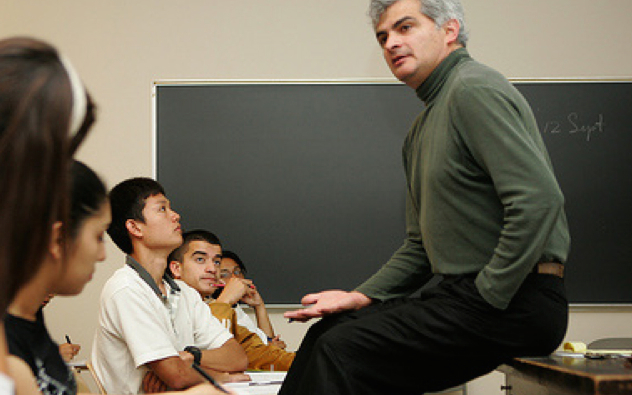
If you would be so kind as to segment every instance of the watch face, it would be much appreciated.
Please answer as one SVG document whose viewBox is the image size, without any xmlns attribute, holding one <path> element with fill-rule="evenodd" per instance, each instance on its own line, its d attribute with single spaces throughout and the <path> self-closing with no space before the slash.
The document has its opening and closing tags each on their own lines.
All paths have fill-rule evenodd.
<svg viewBox="0 0 632 395">
<path fill-rule="evenodd" d="M 187 346 L 184 351 L 188 352 L 193 355 L 195 364 L 200 364 L 201 358 L 201 351 L 198 347 L 192 346 Z"/>
</svg>

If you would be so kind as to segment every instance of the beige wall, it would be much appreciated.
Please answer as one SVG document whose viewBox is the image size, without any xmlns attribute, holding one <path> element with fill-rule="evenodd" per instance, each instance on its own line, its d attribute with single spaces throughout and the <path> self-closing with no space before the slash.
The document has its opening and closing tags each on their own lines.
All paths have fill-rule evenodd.
<svg viewBox="0 0 632 395">
<path fill-rule="evenodd" d="M 129 176 L 152 175 L 152 119 L 151 92 L 152 82 L 159 79 L 289 79 L 392 78 L 384 64 L 365 15 L 367 0 L 268 0 L 264 1 L 170 0 L 1 0 L 0 5 L 0 37 L 18 34 L 26 34 L 44 38 L 57 46 L 72 59 L 99 106 L 99 122 L 78 156 L 97 170 L 111 186 Z M 476 58 L 498 69 L 509 77 L 632 77 L 632 3 L 628 0 L 538 0 L 530 1 L 498 0 L 463 0 L 471 33 L 470 52 Z M 79 297 L 55 299 L 47 309 L 47 320 L 54 336 L 61 341 L 66 333 L 85 347 L 80 357 L 87 358 L 95 325 L 99 291 L 110 274 L 122 264 L 122 255 L 110 244 L 107 260 L 100 265 L 94 279 Z M 630 309 L 621 311 L 573 312 L 569 337 L 575 340 L 589 340 L 596 337 L 631 334 L 632 315 Z M 274 320 L 279 331 L 295 349 L 306 327 L 301 324 L 287 325 L 275 308 Z M 474 382 L 470 387 L 470 395 L 488 395 L 500 392 L 495 379 Z"/>
</svg>

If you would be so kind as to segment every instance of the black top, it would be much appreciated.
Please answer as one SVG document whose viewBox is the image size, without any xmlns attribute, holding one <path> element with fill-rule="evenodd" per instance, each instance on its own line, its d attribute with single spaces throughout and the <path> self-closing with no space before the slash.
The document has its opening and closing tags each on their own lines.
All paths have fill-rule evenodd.
<svg viewBox="0 0 632 395">
<path fill-rule="evenodd" d="M 39 389 L 45 395 L 75 395 L 77 391 L 77 386 L 74 375 L 60 355 L 58 344 L 52 340 L 45 326 L 42 310 L 39 309 L 35 322 L 8 314 L 5 319 L 5 328 L 10 354 L 17 356 L 28 364 L 36 378 Z"/>
</svg>

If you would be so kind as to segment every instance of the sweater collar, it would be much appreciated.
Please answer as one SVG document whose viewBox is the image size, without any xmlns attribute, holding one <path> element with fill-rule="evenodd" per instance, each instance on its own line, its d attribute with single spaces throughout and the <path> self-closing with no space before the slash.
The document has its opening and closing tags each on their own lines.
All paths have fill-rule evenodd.
<svg viewBox="0 0 632 395">
<path fill-rule="evenodd" d="M 450 75 L 454 67 L 461 62 L 471 58 L 466 48 L 459 48 L 448 55 L 431 73 L 428 77 L 416 90 L 417 96 L 428 106 L 432 104 L 432 103 Z"/>
</svg>

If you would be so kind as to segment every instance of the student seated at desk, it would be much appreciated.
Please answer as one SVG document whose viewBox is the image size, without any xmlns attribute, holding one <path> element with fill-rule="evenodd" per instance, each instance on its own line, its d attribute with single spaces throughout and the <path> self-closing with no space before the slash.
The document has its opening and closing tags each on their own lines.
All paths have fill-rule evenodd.
<svg viewBox="0 0 632 395">
<path fill-rule="evenodd" d="M 183 282 L 164 276 L 168 254 L 182 243 L 180 216 L 172 209 L 161 185 L 150 178 L 135 178 L 120 182 L 109 194 L 112 208 L 112 222 L 107 232 L 120 249 L 127 254 L 126 265 L 114 273 L 102 290 L 99 314 L 99 324 L 93 345 L 92 360 L 96 372 L 108 393 L 127 393 L 152 392 L 166 388 L 181 389 L 203 382 L 203 377 L 191 367 L 193 361 L 197 362 L 211 374 L 225 381 L 233 379 L 228 373 L 241 372 L 247 368 L 247 357 L 243 350 L 228 331 L 208 312 L 208 308 L 196 291 Z M 235 375 L 239 379 L 247 379 L 247 375 Z"/>
<path fill-rule="evenodd" d="M 184 233 L 182 245 L 173 251 L 169 257 L 169 270 L 174 277 L 182 280 L 195 289 L 207 300 L 210 308 L 209 312 L 226 325 L 245 351 L 248 357 L 248 365 L 249 369 L 278 370 L 288 370 L 296 354 L 284 350 L 271 344 L 266 345 L 261 340 L 258 335 L 242 325 L 237 316 L 235 304 L 238 300 L 246 299 L 256 293 L 256 289 L 250 280 L 234 277 L 229 279 L 220 295 L 215 299 L 210 298 L 218 289 L 218 270 L 222 253 L 221 243 L 215 235 L 202 229 Z"/>
<path fill-rule="evenodd" d="M 32 278 L 20 289 L 9 307 L 5 322 L 10 354 L 28 364 L 33 374 L 29 377 L 15 377 L 17 394 L 38 394 L 63 395 L 76 393 L 76 384 L 73 373 L 66 364 L 59 351 L 58 345 L 52 340 L 45 326 L 43 314 L 43 303 L 51 294 L 70 295 L 77 295 L 92 277 L 96 262 L 104 260 L 105 254 L 103 235 L 110 221 L 110 214 L 105 186 L 99 181 L 95 174 L 84 165 L 78 162 L 72 166 L 73 181 L 70 220 L 65 224 L 58 222 L 53 225 L 53 232 L 46 257 Z"/>
<path fill-rule="evenodd" d="M 18 395 L 76 395 L 77 387 L 74 375 L 64 361 L 57 345 L 51 338 L 46 328 L 42 311 L 44 302 L 50 294 L 73 295 L 80 293 L 86 284 L 90 281 L 95 270 L 95 263 L 105 260 L 104 234 L 110 222 L 110 209 L 105 185 L 91 169 L 79 162 L 74 162 L 71 169 L 71 192 L 69 220 L 64 223 L 58 221 L 53 226 L 53 232 L 46 255 L 42 263 L 31 279 L 20 289 L 9 307 L 5 322 L 10 354 L 9 363 L 11 367 L 27 365 L 30 375 L 23 370 L 12 369 Z M 216 395 L 220 393 L 209 385 L 200 385 L 186 392 L 190 395 Z"/>
<path fill-rule="evenodd" d="M 256 326 L 239 305 L 235 307 L 238 322 L 252 332 L 256 332 L 265 344 L 270 343 L 285 350 L 288 345 L 275 334 L 265 304 L 257 288 L 256 287 L 244 294 L 244 296 L 238 301 L 246 304 L 253 309 L 257 322 Z M 235 277 L 245 279 L 247 270 L 243 262 L 237 254 L 231 251 L 223 250 L 221 261 L 219 268 L 219 274 L 220 278 L 223 282 L 227 282 L 230 278 Z"/>
</svg>

